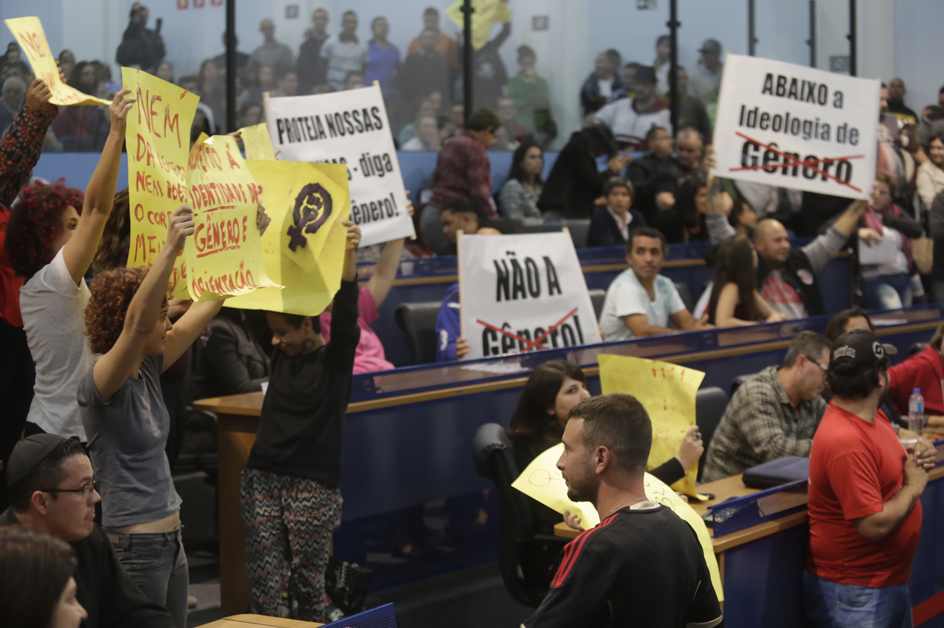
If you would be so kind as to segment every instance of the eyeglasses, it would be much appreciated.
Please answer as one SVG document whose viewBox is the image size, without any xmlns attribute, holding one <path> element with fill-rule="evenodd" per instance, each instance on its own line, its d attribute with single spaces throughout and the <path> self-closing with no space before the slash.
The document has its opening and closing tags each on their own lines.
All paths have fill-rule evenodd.
<svg viewBox="0 0 944 628">
<path fill-rule="evenodd" d="M 99 492 L 99 480 L 93 480 L 82 487 L 75 489 L 42 489 L 41 492 L 54 493 L 81 493 L 84 498 L 88 499 L 93 491 L 95 492 Z"/>
<path fill-rule="evenodd" d="M 818 362 L 815 363 L 825 372 L 828 372 L 828 366 Z"/>
</svg>

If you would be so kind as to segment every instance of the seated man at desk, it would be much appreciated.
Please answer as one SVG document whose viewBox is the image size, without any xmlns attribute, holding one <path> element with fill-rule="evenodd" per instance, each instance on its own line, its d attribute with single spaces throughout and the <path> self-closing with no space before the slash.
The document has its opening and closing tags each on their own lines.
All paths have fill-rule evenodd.
<svg viewBox="0 0 944 628">
<path fill-rule="evenodd" d="M 78 563 L 74 576 L 77 586 L 76 598 L 89 615 L 82 625 L 86 628 L 179 628 L 165 609 L 149 602 L 118 561 L 112 543 L 102 528 L 94 522 L 95 505 L 101 501 L 90 460 L 77 438 L 67 439 L 51 434 L 37 434 L 20 441 L 10 455 L 7 479 L 12 507 L 0 514 L 0 526 L 19 525 L 55 536 L 69 543 L 75 551 Z"/>
<path fill-rule="evenodd" d="M 700 544 L 692 528 L 669 509 L 647 498 L 643 480 L 652 441 L 652 426 L 646 409 L 631 395 L 615 394 L 583 400 L 570 411 L 562 439 L 565 446 L 557 465 L 565 479 L 570 500 L 591 502 L 599 514 L 602 523 L 585 532 L 565 547 L 561 564 L 540 607 L 522 626 L 529 628 L 589 626 L 695 626 L 711 628 L 721 623 L 722 615 Z"/>
<path fill-rule="evenodd" d="M 906 451 L 878 405 L 889 383 L 887 347 L 870 331 L 858 330 L 842 334 L 832 346 L 827 380 L 834 397 L 814 438 L 810 463 L 809 496 L 810 542 L 803 582 L 804 610 L 815 628 L 838 626 L 912 626 L 912 604 L 908 584 L 912 562 L 919 544 L 922 521 L 921 496 L 928 481 L 928 471 L 936 465 L 936 449 L 921 438 Z"/>
<path fill-rule="evenodd" d="M 600 326 L 607 341 L 620 341 L 641 337 L 704 329 L 712 327 L 706 323 L 696 320 L 686 308 L 673 282 L 660 274 L 667 254 L 667 244 L 662 232 L 648 227 L 641 227 L 634 230 L 627 245 L 627 258 L 630 268 L 619 274 L 608 288 L 600 320 Z M 670 317 L 679 329 L 669 329 L 667 325 Z"/>
<path fill-rule="evenodd" d="M 744 473 L 746 469 L 783 456 L 809 456 L 813 437 L 827 406 L 821 395 L 826 383 L 826 365 L 829 359 L 829 341 L 824 337 L 809 331 L 802 331 L 793 339 L 781 367 L 772 366 L 765 369 L 738 388 L 728 405 L 709 446 L 703 477 L 705 483 Z"/>
</svg>

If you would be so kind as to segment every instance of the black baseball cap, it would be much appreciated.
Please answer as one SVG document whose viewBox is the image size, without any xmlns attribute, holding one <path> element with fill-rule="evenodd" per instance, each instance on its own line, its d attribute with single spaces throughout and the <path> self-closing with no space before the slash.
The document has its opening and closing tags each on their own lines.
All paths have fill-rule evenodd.
<svg viewBox="0 0 944 628">
<path fill-rule="evenodd" d="M 830 370 L 838 366 L 842 366 L 843 375 L 852 376 L 860 374 L 874 368 L 887 367 L 888 363 L 887 356 L 897 354 L 897 350 L 893 345 L 883 344 L 875 334 L 867 330 L 852 330 L 839 336 L 833 344 L 831 349 L 829 366 Z"/>
<path fill-rule="evenodd" d="M 18 442 L 14 448 L 9 458 L 6 475 L 8 487 L 12 487 L 25 478 L 47 457 L 60 445 L 67 440 L 58 435 L 43 433 L 30 436 Z"/>
</svg>

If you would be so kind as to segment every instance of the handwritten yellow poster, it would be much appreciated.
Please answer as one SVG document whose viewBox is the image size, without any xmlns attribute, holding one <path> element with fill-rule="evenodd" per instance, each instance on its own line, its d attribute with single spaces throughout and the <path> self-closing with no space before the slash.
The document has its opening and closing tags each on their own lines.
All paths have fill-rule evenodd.
<svg viewBox="0 0 944 628">
<path fill-rule="evenodd" d="M 211 300 L 248 293 L 260 287 L 279 288 L 267 277 L 262 256 L 260 236 L 256 223 L 258 207 L 257 186 L 238 148 L 236 140 L 229 136 L 215 136 L 211 138 L 202 133 L 190 151 L 187 183 L 196 227 L 190 246 L 185 249 L 185 257 L 188 270 L 188 291 L 194 301 Z"/>
<path fill-rule="evenodd" d="M 601 389 L 604 394 L 620 393 L 632 395 L 640 401 L 647 411 L 652 422 L 653 440 L 647 467 L 651 471 L 675 456 L 687 430 L 696 423 L 695 397 L 705 373 L 673 364 L 644 359 L 603 354 L 599 356 Z M 697 464 L 687 472 L 686 477 L 673 485 L 674 489 L 694 497 L 699 497 L 695 487 L 697 474 Z"/>
<path fill-rule="evenodd" d="M 226 307 L 267 310 L 309 316 L 319 315 L 332 300 L 340 285 L 347 231 L 342 222 L 350 217 L 350 200 L 346 165 L 258 160 L 247 160 L 250 171 L 261 187 L 260 199 L 272 221 L 261 240 L 266 272 L 270 279 L 284 289 L 262 288 L 246 295 L 226 300 Z"/>
<path fill-rule="evenodd" d="M 255 160 L 275 160 L 275 154 L 267 128 L 266 123 L 261 123 L 256 125 L 239 129 L 245 149 L 246 155 L 246 159 Z"/>
<path fill-rule="evenodd" d="M 514 488 L 561 514 L 566 510 L 580 515 L 581 525 L 585 530 L 600 524 L 599 512 L 588 502 L 573 503 L 567 496 L 566 484 L 556 464 L 564 450 L 562 443 L 541 452 L 512 484 Z M 704 522 L 694 510 L 668 486 L 647 472 L 644 476 L 644 487 L 648 499 L 661 504 L 671 510 L 690 525 L 695 532 L 702 550 L 711 576 L 713 587 L 720 601 L 723 601 L 723 587 L 711 537 Z"/>
<path fill-rule="evenodd" d="M 489 35 L 494 24 L 511 22 L 511 15 L 507 0 L 471 0 L 474 11 L 472 15 L 472 40 L 474 49 L 479 50 L 488 43 Z M 461 30 L 464 25 L 464 16 L 462 10 L 463 0 L 459 0 L 447 10 L 447 14 Z"/>
<path fill-rule="evenodd" d="M 14 36 L 30 63 L 36 77 L 44 81 L 49 87 L 52 94 L 51 103 L 57 105 L 109 105 L 110 101 L 87 95 L 63 83 L 59 75 L 59 70 L 38 17 L 21 17 L 4 21 Z"/>
<path fill-rule="evenodd" d="M 138 103 L 128 117 L 126 135 L 131 216 L 131 242 L 127 265 L 131 267 L 152 265 L 166 238 L 168 217 L 178 205 L 191 203 L 187 185 L 187 172 L 191 126 L 199 99 L 196 95 L 142 71 L 122 67 L 123 87 L 130 88 Z M 183 252 L 179 256 L 171 277 L 171 296 L 188 299 L 186 258 L 186 248 L 193 246 L 193 239 L 189 239 Z"/>
</svg>

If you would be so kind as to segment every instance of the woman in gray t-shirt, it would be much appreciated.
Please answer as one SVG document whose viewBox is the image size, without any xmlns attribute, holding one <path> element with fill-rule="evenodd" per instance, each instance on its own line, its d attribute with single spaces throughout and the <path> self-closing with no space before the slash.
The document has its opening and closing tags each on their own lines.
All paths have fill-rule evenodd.
<svg viewBox="0 0 944 628">
<path fill-rule="evenodd" d="M 102 490 L 103 522 L 122 564 L 150 601 L 166 607 L 181 628 L 186 625 L 188 573 L 180 531 L 180 498 L 175 491 L 165 450 L 169 429 L 169 416 L 161 395 L 160 371 L 177 361 L 222 307 L 223 300 L 196 303 L 172 326 L 167 317 L 168 304 L 166 291 L 174 263 L 194 225 L 191 208 L 181 205 L 170 216 L 167 240 L 151 269 L 121 268 L 99 274 L 93 282 L 85 319 L 90 348 L 102 357 L 81 378 L 78 388 L 79 413 L 88 436 L 91 459 Z M 267 220 L 261 210 L 257 222 Z"/>
</svg>

